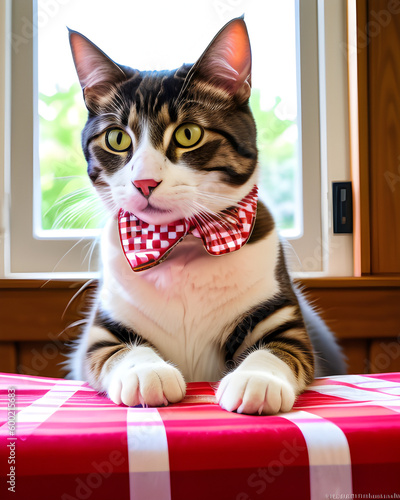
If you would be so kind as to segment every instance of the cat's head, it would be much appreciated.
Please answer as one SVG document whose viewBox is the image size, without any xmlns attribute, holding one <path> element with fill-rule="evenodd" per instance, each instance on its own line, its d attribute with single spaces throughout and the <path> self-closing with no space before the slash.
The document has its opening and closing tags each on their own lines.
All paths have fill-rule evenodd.
<svg viewBox="0 0 400 500">
<path fill-rule="evenodd" d="M 184 65 L 176 70 L 159 72 L 140 71 L 116 64 L 97 47 L 81 34 L 70 30 L 70 41 L 74 60 L 89 114 L 82 136 L 83 148 L 88 165 L 88 173 L 99 194 L 114 216 L 122 207 L 148 223 L 163 224 L 194 215 L 218 212 L 239 202 L 251 189 L 256 182 L 257 156 L 255 123 L 248 104 L 251 82 L 251 51 L 246 27 L 242 18 L 231 21 L 219 32 L 196 63 L 192 65 Z"/>
</svg>

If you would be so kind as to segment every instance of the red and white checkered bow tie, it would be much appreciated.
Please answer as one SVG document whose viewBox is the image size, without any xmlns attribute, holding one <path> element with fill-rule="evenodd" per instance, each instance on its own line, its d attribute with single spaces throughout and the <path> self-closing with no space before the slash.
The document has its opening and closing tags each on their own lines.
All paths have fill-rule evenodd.
<svg viewBox="0 0 400 500">
<path fill-rule="evenodd" d="M 201 238 L 206 250 L 209 254 L 217 256 L 238 250 L 247 242 L 251 235 L 255 223 L 258 189 L 256 184 L 251 191 L 234 207 L 224 210 L 216 216 L 208 215 L 206 220 L 202 217 L 194 216 L 188 219 L 180 219 L 169 224 L 161 225 L 149 224 L 140 220 L 133 214 L 121 209 L 118 216 L 119 232 L 122 247 L 126 257 L 133 271 L 142 271 L 160 263 L 165 260 L 174 247 L 189 233 L 196 237 Z"/>
</svg>

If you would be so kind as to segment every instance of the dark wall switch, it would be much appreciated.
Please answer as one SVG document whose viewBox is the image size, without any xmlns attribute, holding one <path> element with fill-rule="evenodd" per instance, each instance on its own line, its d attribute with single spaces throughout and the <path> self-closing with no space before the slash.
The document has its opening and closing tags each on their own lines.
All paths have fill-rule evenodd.
<svg viewBox="0 0 400 500">
<path fill-rule="evenodd" d="M 333 233 L 353 233 L 353 217 L 352 194 L 352 187 L 351 182 L 332 182 L 333 196 Z"/>
</svg>

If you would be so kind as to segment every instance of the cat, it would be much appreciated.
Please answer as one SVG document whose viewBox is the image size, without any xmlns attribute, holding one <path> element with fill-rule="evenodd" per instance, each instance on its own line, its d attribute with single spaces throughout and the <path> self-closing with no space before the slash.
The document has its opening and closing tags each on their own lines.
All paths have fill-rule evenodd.
<svg viewBox="0 0 400 500">
<path fill-rule="evenodd" d="M 70 30 L 69 35 L 73 58 L 88 112 L 88 119 L 82 133 L 82 143 L 90 178 L 110 215 L 101 238 L 102 277 L 88 323 L 72 355 L 72 373 L 75 378 L 87 380 L 93 388 L 108 395 L 115 404 L 159 406 L 180 402 L 185 397 L 186 381 L 220 381 L 216 394 L 219 405 L 226 410 L 249 414 L 274 414 L 291 410 L 297 396 L 318 376 L 345 373 L 346 369 L 344 358 L 332 334 L 293 284 L 287 269 L 284 252 L 272 215 L 257 195 L 258 169 L 255 123 L 249 105 L 251 89 L 251 48 L 244 18 L 235 18 L 222 28 L 195 64 L 185 64 L 173 71 L 141 71 L 117 64 L 80 33 Z M 169 241 L 159 243 L 167 231 Z"/>
</svg>

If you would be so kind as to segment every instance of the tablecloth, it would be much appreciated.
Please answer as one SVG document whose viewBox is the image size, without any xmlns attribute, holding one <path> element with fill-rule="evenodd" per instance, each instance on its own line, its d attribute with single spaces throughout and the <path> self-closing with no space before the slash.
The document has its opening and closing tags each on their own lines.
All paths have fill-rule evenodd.
<svg viewBox="0 0 400 500">
<path fill-rule="evenodd" d="M 351 375 L 317 379 L 297 400 L 292 412 L 271 416 L 250 416 L 224 411 L 216 402 L 213 384 L 205 383 L 188 383 L 187 395 L 181 403 L 159 408 L 150 408 L 117 406 L 83 382 L 0 373 L 0 497 L 28 500 L 148 500 L 227 499 L 231 500 L 286 499 L 314 500 L 348 498 L 400 498 L 400 373 L 388 373 L 376 375 Z"/>
</svg>

